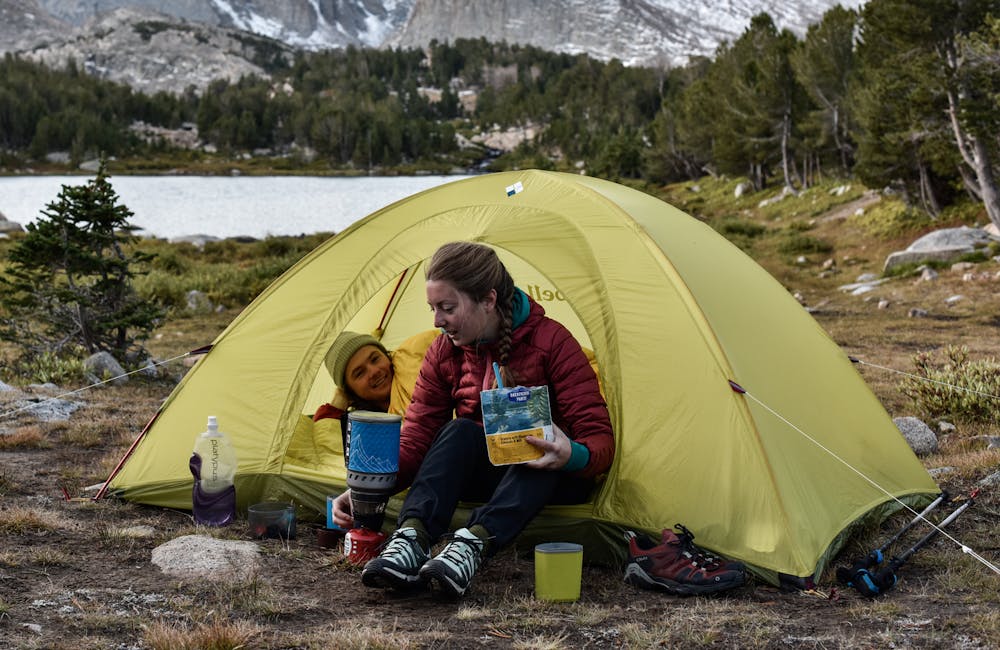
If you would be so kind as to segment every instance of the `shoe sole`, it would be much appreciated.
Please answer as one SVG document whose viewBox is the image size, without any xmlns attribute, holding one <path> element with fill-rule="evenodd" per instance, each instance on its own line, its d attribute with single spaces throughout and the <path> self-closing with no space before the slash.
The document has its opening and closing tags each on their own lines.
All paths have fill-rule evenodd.
<svg viewBox="0 0 1000 650">
<path fill-rule="evenodd" d="M 419 576 L 429 588 L 433 596 L 442 600 L 456 600 L 462 596 L 468 588 L 468 586 L 462 587 L 455 582 L 441 570 L 432 565 L 425 565 L 420 571 Z"/>
<path fill-rule="evenodd" d="M 370 568 L 366 567 L 361 576 L 362 584 L 368 587 L 375 588 L 391 589 L 401 591 L 413 591 L 424 587 L 424 579 L 419 575 L 410 575 L 401 573 L 384 566 L 377 566 Z"/>
<path fill-rule="evenodd" d="M 663 578 L 651 576 L 636 564 L 632 563 L 626 567 L 624 579 L 626 583 L 642 588 L 663 591 L 676 595 L 684 596 L 697 595 L 705 595 L 739 587 L 745 583 L 745 577 L 741 576 L 738 580 L 724 583 L 719 583 L 708 585 L 696 585 L 688 583 L 680 583 Z"/>
</svg>

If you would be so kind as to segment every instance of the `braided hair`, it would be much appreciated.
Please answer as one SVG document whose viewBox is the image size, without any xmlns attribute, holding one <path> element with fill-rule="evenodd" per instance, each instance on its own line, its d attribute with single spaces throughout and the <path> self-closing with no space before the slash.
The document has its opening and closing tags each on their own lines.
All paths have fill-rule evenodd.
<svg viewBox="0 0 1000 650">
<path fill-rule="evenodd" d="M 516 385 L 516 381 L 508 366 L 511 348 L 511 339 L 513 324 L 514 281 L 494 250 L 488 246 L 472 242 L 453 242 L 441 246 L 432 257 L 426 271 L 426 280 L 431 281 L 444 281 L 453 285 L 456 289 L 477 301 L 484 300 L 491 290 L 496 290 L 496 308 L 499 319 L 497 346 L 501 376 L 505 385 L 510 386 Z"/>
</svg>

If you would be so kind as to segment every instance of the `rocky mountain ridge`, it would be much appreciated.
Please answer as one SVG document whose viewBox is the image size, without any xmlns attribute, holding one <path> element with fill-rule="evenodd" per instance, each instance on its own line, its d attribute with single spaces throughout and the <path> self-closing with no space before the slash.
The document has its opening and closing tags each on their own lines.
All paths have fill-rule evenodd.
<svg viewBox="0 0 1000 650">
<path fill-rule="evenodd" d="M 772 0 L 513 0 L 478 2 L 459 0 L 287 0 L 267 4 L 252 0 L 37 0 L 0 0 L 0 52 L 15 52 L 52 65 L 74 58 L 93 74 L 129 83 L 144 91 L 168 90 L 177 93 L 192 85 L 202 89 L 212 77 L 238 78 L 243 73 L 267 74 L 260 63 L 260 47 L 270 38 L 273 56 L 302 49 L 342 48 L 349 45 L 379 47 L 424 47 L 433 39 L 444 41 L 462 37 L 529 44 L 553 51 L 585 53 L 605 61 L 615 57 L 629 65 L 682 65 L 693 55 L 711 56 L 720 42 L 737 38 L 757 13 L 768 11 L 779 27 L 801 34 L 838 0 L 791 3 Z M 843 0 L 839 4 L 858 7 L 862 0 Z M 253 45 L 246 43 L 251 34 L 261 38 Z"/>
</svg>

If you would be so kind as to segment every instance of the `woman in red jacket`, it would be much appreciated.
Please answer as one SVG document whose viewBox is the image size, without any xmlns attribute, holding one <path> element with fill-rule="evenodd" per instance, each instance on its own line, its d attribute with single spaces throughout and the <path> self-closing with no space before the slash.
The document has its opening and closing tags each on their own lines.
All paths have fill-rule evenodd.
<svg viewBox="0 0 1000 650">
<path fill-rule="evenodd" d="M 399 516 L 397 529 L 378 557 L 366 564 L 361 577 L 366 586 L 406 589 L 426 584 L 442 596 L 457 597 L 466 591 L 481 561 L 514 539 L 547 503 L 585 503 L 597 477 L 609 469 L 615 450 L 609 415 L 594 372 L 580 345 L 564 326 L 544 315 L 544 309 L 518 288 L 492 248 L 467 241 L 442 245 L 428 265 L 426 289 L 435 324 L 445 335 L 437 338 L 426 353 L 402 429 L 397 489 L 410 488 Z M 505 386 L 548 386 L 555 436 L 553 441 L 530 437 L 528 441 L 543 453 L 539 459 L 516 465 L 492 466 L 487 457 L 479 391 L 496 387 L 494 360 Z M 441 552 L 430 559 L 430 547 L 447 529 L 460 500 L 483 503 L 473 511 L 466 526 L 456 531 Z M 349 498 L 338 499 L 335 516 L 339 525 L 350 526 Z"/>
</svg>

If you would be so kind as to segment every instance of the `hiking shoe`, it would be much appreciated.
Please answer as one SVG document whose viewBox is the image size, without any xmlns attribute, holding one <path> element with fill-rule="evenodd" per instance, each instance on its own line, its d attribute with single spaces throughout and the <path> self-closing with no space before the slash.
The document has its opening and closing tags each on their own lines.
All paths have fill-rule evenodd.
<svg viewBox="0 0 1000 650">
<path fill-rule="evenodd" d="M 368 561 L 365 565 L 361 577 L 364 586 L 387 588 L 399 590 L 411 589 L 421 585 L 422 581 L 419 575 L 419 571 L 429 557 L 417 541 L 417 531 L 411 527 L 396 529 L 378 556 Z"/>
<path fill-rule="evenodd" d="M 693 544 L 693 534 L 682 525 L 677 523 L 678 535 L 668 529 L 662 530 L 662 541 L 658 546 L 653 541 L 640 538 L 630 530 L 625 536 L 629 543 L 629 561 L 625 570 L 625 582 L 641 588 L 665 591 L 677 595 L 709 594 L 741 586 L 746 580 L 745 566 L 741 563 L 724 560 Z"/>
<path fill-rule="evenodd" d="M 480 565 L 485 543 L 466 528 L 461 528 L 451 536 L 451 540 L 438 555 L 425 563 L 419 572 L 420 577 L 429 584 L 434 593 L 447 599 L 457 599 L 468 589 L 475 573 Z"/>
</svg>

